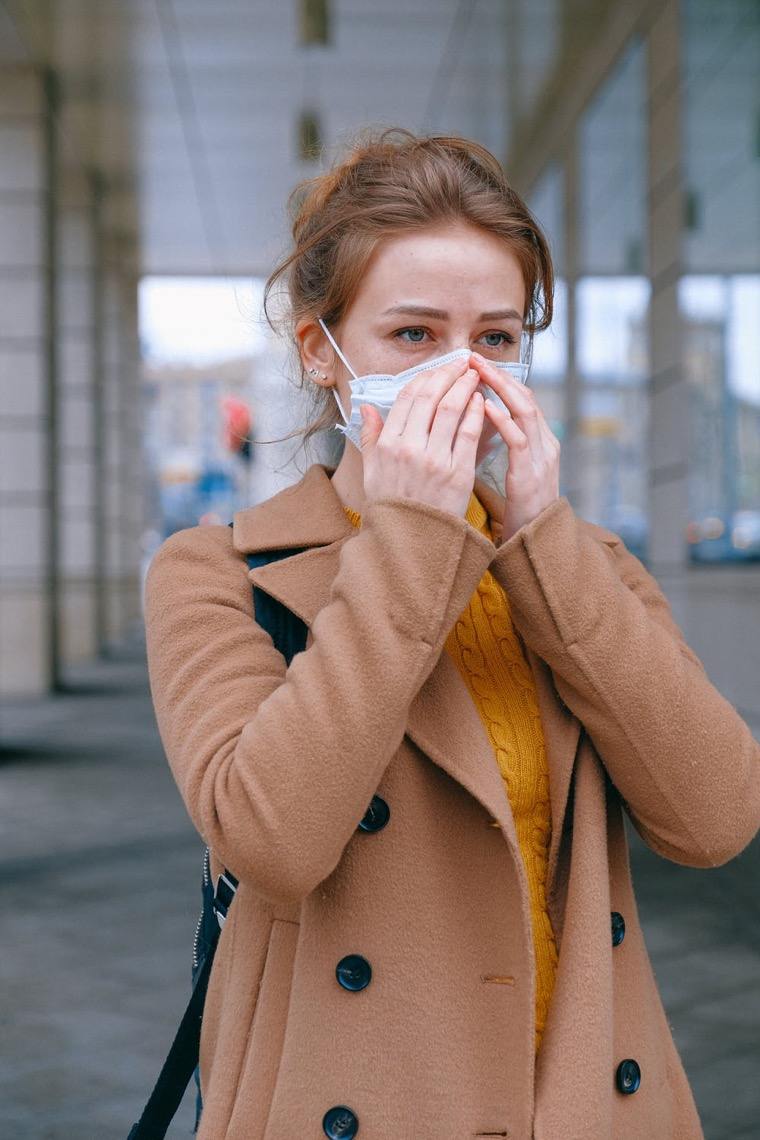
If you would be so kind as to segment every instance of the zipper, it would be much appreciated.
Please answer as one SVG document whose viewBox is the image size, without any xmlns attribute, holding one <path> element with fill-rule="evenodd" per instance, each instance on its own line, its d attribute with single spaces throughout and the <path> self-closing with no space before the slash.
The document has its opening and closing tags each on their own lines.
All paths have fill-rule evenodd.
<svg viewBox="0 0 760 1140">
<path fill-rule="evenodd" d="M 202 908 L 196 927 L 193 943 L 193 953 L 192 958 L 193 966 L 193 970 L 197 969 L 199 963 L 198 956 L 198 947 L 203 919 L 204 908 Z M 206 887 L 210 882 L 210 858 L 209 849 L 207 846 L 204 851 L 203 866 L 203 883 Z M 205 904 L 205 895 L 204 897 L 204 906 Z"/>
<path fill-rule="evenodd" d="M 198 919 L 193 942 L 193 949 L 192 962 L 193 970 L 196 970 L 198 966 L 198 946 L 203 916 L 203 912 L 202 912 Z"/>
</svg>

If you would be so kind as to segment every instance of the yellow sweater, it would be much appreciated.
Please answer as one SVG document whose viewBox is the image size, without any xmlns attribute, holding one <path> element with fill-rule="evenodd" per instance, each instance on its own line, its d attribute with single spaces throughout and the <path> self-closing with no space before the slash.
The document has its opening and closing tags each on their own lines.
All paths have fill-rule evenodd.
<svg viewBox="0 0 760 1140">
<path fill-rule="evenodd" d="M 507 595 L 490 572 L 486 571 L 462 614 L 451 629 L 444 645 L 466 684 L 489 737 L 513 812 L 517 835 L 526 870 L 530 898 L 536 968 L 535 1049 L 539 1049 L 555 979 L 558 956 L 555 937 L 546 905 L 545 886 L 551 827 L 547 760 L 534 680 L 512 625 Z M 477 529 L 492 539 L 487 512 L 473 492 L 464 518 Z M 361 514 L 343 506 L 353 525 L 360 526 Z"/>
</svg>

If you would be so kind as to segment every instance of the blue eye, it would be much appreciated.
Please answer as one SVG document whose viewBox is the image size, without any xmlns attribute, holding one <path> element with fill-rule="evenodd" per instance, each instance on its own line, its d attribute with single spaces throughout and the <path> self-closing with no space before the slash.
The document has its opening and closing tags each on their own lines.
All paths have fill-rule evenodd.
<svg viewBox="0 0 760 1140">
<path fill-rule="evenodd" d="M 399 330 L 393 335 L 402 339 L 406 333 L 418 333 L 424 336 L 427 331 L 421 327 L 411 327 Z M 422 339 L 415 337 L 407 341 L 407 343 L 417 344 L 422 343 Z"/>
<path fill-rule="evenodd" d="M 504 344 L 515 344 L 515 339 L 511 335 L 503 332 L 497 332 L 496 331 L 483 334 L 489 348 L 500 348 L 504 346 Z M 487 338 L 489 338 L 503 338 L 496 342 Z"/>
</svg>

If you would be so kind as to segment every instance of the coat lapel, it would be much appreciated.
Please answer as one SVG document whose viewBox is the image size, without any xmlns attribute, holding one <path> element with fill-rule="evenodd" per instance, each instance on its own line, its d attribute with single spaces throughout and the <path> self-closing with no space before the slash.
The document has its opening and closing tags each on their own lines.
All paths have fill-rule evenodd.
<svg viewBox="0 0 760 1140">
<path fill-rule="evenodd" d="M 330 481 L 334 466 L 312 463 L 300 481 L 262 502 L 234 514 L 233 545 L 240 553 L 292 547 L 294 555 L 248 571 L 248 580 L 286 605 L 310 627 L 319 611 L 328 603 L 343 544 L 356 534 Z M 499 824 L 518 864 L 521 858 L 510 804 L 484 727 L 457 668 L 444 651 L 411 704 L 405 734 L 438 766 L 469 791 Z M 552 832 L 546 891 L 551 891 L 580 724 L 559 702 L 548 666 L 526 644 L 517 633 L 535 680 L 549 768 Z M 476 478 L 474 491 L 489 513 L 496 546 L 500 541 L 504 499 L 489 485 Z"/>
</svg>

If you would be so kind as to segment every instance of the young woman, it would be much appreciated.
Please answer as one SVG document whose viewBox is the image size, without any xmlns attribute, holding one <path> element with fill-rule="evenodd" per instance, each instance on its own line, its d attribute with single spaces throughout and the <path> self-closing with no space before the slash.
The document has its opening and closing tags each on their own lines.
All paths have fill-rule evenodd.
<svg viewBox="0 0 760 1140">
<path fill-rule="evenodd" d="M 234 526 L 192 527 L 168 537 L 152 560 L 145 595 L 150 680 L 160 734 L 187 811 L 211 852 L 214 879 L 226 865 L 241 881 L 218 945 L 201 1029 L 202 1140 L 370 1140 L 499 1137 L 524 1140 L 698 1140 L 703 1132 L 649 964 L 631 883 L 623 811 L 651 849 L 680 864 L 717 867 L 742 851 L 760 827 L 760 746 L 686 643 L 654 579 L 614 533 L 580 519 L 559 491 L 560 448 L 532 392 L 521 382 L 520 347 L 551 320 L 552 269 L 546 240 L 492 155 L 471 141 L 401 132 L 364 141 L 333 169 L 301 187 L 293 227 L 294 249 L 268 282 L 286 281 L 302 377 L 326 402 L 312 429 L 343 425 L 347 439 L 337 467 L 314 462 L 296 484 L 235 515 Z M 254 616 L 251 583 L 285 603 L 308 627 L 307 644 L 288 666 Z M 475 474 L 494 441 L 509 449 L 503 494 Z M 248 572 L 245 553 L 277 548 L 295 553 Z"/>
</svg>

